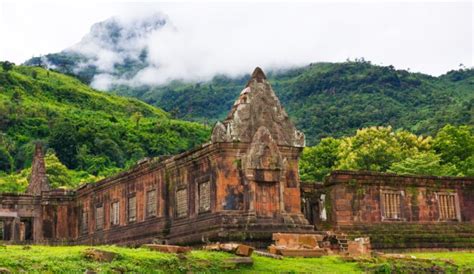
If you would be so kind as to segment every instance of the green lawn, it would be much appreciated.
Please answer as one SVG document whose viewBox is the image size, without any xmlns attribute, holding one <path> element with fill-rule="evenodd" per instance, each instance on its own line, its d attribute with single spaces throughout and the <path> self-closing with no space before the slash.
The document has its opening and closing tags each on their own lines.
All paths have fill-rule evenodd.
<svg viewBox="0 0 474 274">
<path fill-rule="evenodd" d="M 410 254 L 418 258 L 435 259 L 445 259 L 452 260 L 455 264 L 460 266 L 462 267 L 471 268 L 474 272 L 474 250 L 473 250 L 469 252 L 433 252 L 429 253 L 425 252 L 421 253 L 412 253 Z"/>
<path fill-rule="evenodd" d="M 366 259 L 359 261 L 350 261 L 344 260 L 337 256 L 328 256 L 320 258 L 286 258 L 279 260 L 253 255 L 254 266 L 237 269 L 225 262 L 226 259 L 233 257 L 233 255 L 221 252 L 199 251 L 193 251 L 185 256 L 180 257 L 174 254 L 167 254 L 140 248 L 136 249 L 112 246 L 101 246 L 95 248 L 119 253 L 118 257 L 110 263 L 95 262 L 84 258 L 83 252 L 89 246 L 9 246 L 0 246 L 0 268 L 5 268 L 14 272 L 67 272 L 82 273 L 88 269 L 103 273 L 112 272 L 137 272 L 141 273 L 160 272 L 240 272 L 277 272 L 347 273 L 358 273 L 366 271 L 381 272 L 419 270 L 412 267 L 421 267 L 426 270 L 434 264 L 442 267 L 449 272 L 462 271 L 468 272 L 474 270 L 474 253 L 464 252 L 416 253 L 410 253 L 418 258 L 435 259 L 431 262 L 423 263 L 381 259 Z M 448 265 L 441 259 L 450 259 L 454 264 Z"/>
</svg>

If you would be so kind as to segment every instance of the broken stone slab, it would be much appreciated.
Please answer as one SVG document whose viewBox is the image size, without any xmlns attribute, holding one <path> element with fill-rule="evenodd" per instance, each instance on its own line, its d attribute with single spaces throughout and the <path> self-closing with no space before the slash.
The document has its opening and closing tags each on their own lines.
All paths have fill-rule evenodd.
<svg viewBox="0 0 474 274">
<path fill-rule="evenodd" d="M 150 244 L 149 244 L 142 245 L 150 250 L 168 253 L 177 253 L 175 254 L 183 253 L 187 253 L 191 251 L 191 248 L 189 247 L 172 245 L 168 245 Z"/>
<path fill-rule="evenodd" d="M 287 248 L 285 249 L 279 249 L 278 251 L 282 256 L 289 257 L 319 257 L 324 256 L 328 254 L 326 250 L 322 249 L 293 249 Z"/>
<path fill-rule="evenodd" d="M 248 266 L 252 266 L 253 264 L 253 259 L 250 257 L 232 257 L 234 258 L 229 258 L 225 260 L 224 259 L 224 263 L 233 267 Z"/>
<path fill-rule="evenodd" d="M 294 257 L 320 257 L 326 255 L 328 255 L 328 251 L 327 249 L 317 248 L 312 249 L 298 248 L 288 248 L 285 246 L 278 246 L 272 245 L 268 247 L 269 253 L 277 255 L 287 256 Z"/>
<path fill-rule="evenodd" d="M 261 256 L 267 257 L 275 259 L 279 259 L 279 260 L 283 259 L 283 256 L 275 254 L 268 252 L 261 251 L 255 250 L 253 253 L 258 255 Z"/>
<path fill-rule="evenodd" d="M 89 248 L 85 250 L 84 249 L 83 255 L 84 253 L 84 257 L 94 261 L 101 262 L 112 262 L 118 255 L 119 254 L 114 252 L 101 250 L 94 248 Z"/>
<path fill-rule="evenodd" d="M 229 252 L 234 253 L 237 248 L 239 244 L 235 243 L 223 243 L 225 244 L 220 244 L 219 246 L 220 250 Z"/>
<path fill-rule="evenodd" d="M 215 244 L 210 244 L 203 247 L 204 250 L 213 251 L 223 251 L 235 254 L 239 256 L 249 257 L 253 254 L 254 248 L 250 246 L 236 243 L 225 243 L 221 244 L 217 243 Z"/>
<path fill-rule="evenodd" d="M 209 244 L 205 246 L 203 246 L 203 250 L 212 251 L 218 251 L 222 250 L 220 248 L 220 244 L 218 243 L 214 243 L 216 244 Z"/>
<path fill-rule="evenodd" d="M 324 235 L 316 234 L 305 234 L 283 233 L 274 233 L 271 238 L 275 241 L 275 245 L 280 246 L 284 246 L 288 248 L 299 248 L 304 246 L 306 248 L 315 248 L 319 247 L 318 242 L 322 242 L 324 238 Z"/>
</svg>

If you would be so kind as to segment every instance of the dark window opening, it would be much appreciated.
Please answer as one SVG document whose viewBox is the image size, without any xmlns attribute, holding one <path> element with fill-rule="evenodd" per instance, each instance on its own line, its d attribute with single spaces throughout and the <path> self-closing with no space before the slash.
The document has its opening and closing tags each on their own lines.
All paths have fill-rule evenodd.
<svg viewBox="0 0 474 274">
<path fill-rule="evenodd" d="M 21 220 L 20 220 L 23 224 L 24 232 L 23 230 L 24 240 L 27 241 L 32 241 L 33 239 L 33 223 L 32 218 L 21 218 Z"/>
</svg>

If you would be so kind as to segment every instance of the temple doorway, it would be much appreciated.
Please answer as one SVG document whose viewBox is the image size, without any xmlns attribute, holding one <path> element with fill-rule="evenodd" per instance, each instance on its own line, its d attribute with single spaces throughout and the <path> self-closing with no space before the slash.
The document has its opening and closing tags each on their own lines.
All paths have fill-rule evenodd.
<svg viewBox="0 0 474 274">
<path fill-rule="evenodd" d="M 256 207 L 255 205 L 257 216 L 262 217 L 273 217 L 278 211 L 278 206 L 279 196 L 275 182 L 257 182 L 256 185 Z"/>
</svg>

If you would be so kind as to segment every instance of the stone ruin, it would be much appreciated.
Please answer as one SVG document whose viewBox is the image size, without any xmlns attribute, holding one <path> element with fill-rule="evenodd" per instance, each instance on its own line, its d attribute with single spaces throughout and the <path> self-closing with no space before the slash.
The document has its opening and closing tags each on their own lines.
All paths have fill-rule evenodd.
<svg viewBox="0 0 474 274">
<path fill-rule="evenodd" d="M 304 134 L 297 130 L 280 103 L 262 70 L 256 68 L 225 120 L 217 123 L 212 130 L 211 141 L 187 152 L 165 158 L 145 159 L 130 169 L 97 182 L 86 184 L 72 190 L 52 189 L 48 183 L 41 145 L 36 146 L 30 181 L 26 194 L 0 193 L 0 241 L 15 243 L 74 244 L 116 244 L 137 245 L 153 243 L 200 245 L 212 242 L 224 242 L 235 241 L 261 247 L 270 244 L 275 233 L 290 233 L 295 241 L 285 245 L 281 243 L 286 236 L 277 236 L 274 251 L 288 254 L 293 249 L 303 249 L 307 252 L 321 252 L 320 248 L 328 250 L 367 252 L 369 241 L 363 237 L 370 236 L 370 243 L 373 249 L 432 248 L 474 248 L 474 178 L 420 176 L 402 176 L 361 171 L 334 171 L 322 182 L 300 182 L 298 167 L 299 157 L 305 145 Z"/>
</svg>

